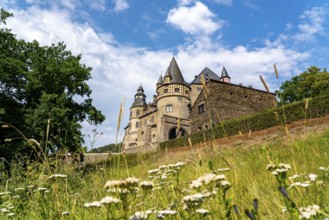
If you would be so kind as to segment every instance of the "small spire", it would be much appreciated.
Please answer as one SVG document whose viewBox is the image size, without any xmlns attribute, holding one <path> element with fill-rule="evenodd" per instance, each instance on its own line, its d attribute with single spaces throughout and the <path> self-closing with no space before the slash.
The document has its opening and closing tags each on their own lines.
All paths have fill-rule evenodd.
<svg viewBox="0 0 329 220">
<path fill-rule="evenodd" d="M 161 74 L 158 80 L 157 84 L 162 84 L 163 82 L 162 74 Z"/>
<path fill-rule="evenodd" d="M 221 78 L 227 77 L 225 78 L 230 78 L 226 70 L 225 66 L 223 66 L 223 67 L 221 75 Z"/>
</svg>

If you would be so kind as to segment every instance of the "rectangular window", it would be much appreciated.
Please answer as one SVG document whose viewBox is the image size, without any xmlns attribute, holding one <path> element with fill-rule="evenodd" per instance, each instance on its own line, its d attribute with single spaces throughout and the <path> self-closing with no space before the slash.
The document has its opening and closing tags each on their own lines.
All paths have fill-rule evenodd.
<svg viewBox="0 0 329 220">
<path fill-rule="evenodd" d="M 198 113 L 200 114 L 204 112 L 205 111 L 205 107 L 204 104 L 202 104 L 198 106 Z"/>
<path fill-rule="evenodd" d="M 201 91 L 203 89 L 201 87 L 197 87 L 197 91 Z"/>
<path fill-rule="evenodd" d="M 130 117 L 132 117 L 132 111 L 130 111 Z"/>
<path fill-rule="evenodd" d="M 136 112 L 136 116 L 139 116 L 140 113 L 138 109 Z"/>
<path fill-rule="evenodd" d="M 136 128 L 140 127 L 139 126 L 139 122 L 136 122 Z"/>
<path fill-rule="evenodd" d="M 168 89 L 164 89 L 164 93 L 168 93 Z"/>
<path fill-rule="evenodd" d="M 180 92 L 180 89 L 179 88 L 175 88 L 174 92 L 175 91 L 176 92 Z"/>
<path fill-rule="evenodd" d="M 150 122 L 153 123 L 154 121 L 154 117 L 152 115 Z"/>
<path fill-rule="evenodd" d="M 147 123 L 147 119 L 145 119 L 144 124 L 145 126 Z"/>
<path fill-rule="evenodd" d="M 173 111 L 173 109 L 172 105 L 167 105 L 166 108 L 166 112 L 168 113 Z"/>
</svg>

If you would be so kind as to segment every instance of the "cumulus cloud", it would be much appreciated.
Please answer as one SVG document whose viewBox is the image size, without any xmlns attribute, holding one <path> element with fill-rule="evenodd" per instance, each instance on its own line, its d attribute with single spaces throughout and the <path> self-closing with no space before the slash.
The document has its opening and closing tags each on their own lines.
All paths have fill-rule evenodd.
<svg viewBox="0 0 329 220">
<path fill-rule="evenodd" d="M 302 24 L 298 25 L 299 33 L 295 34 L 293 37 L 293 39 L 300 42 L 305 41 L 313 40 L 315 35 L 318 34 L 322 34 L 324 29 L 323 25 L 325 21 L 325 16 L 326 16 L 328 12 L 327 8 L 321 7 L 313 7 L 315 8 L 308 9 L 304 11 L 300 18 L 303 21 Z"/>
<path fill-rule="evenodd" d="M 167 22 L 174 27 L 181 30 L 186 33 L 193 35 L 200 34 L 204 34 L 208 35 L 218 30 L 222 27 L 224 22 L 221 20 L 215 20 L 215 15 L 209 10 L 207 6 L 200 2 L 196 2 L 193 6 L 189 7 L 185 6 L 180 6 L 176 8 L 170 10 L 167 17 Z"/>
<path fill-rule="evenodd" d="M 129 8 L 129 2 L 128 4 L 127 0 L 113 0 L 114 4 L 115 4 L 114 11 L 116 12 L 120 12 L 125 10 Z"/>
</svg>

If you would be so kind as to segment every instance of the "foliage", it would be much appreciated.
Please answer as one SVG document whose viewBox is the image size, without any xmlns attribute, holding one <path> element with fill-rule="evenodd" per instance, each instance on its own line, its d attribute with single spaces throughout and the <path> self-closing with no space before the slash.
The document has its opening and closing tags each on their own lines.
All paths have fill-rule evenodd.
<svg viewBox="0 0 329 220">
<path fill-rule="evenodd" d="M 0 28 L 0 86 L 1 92 L 0 96 L 1 112 L 0 121 L 2 125 L 6 125 L 6 128 L 0 128 L 0 132 L 2 139 L 0 141 L 0 154 L 9 159 L 13 158 L 14 153 L 21 153 L 25 154 L 32 150 L 22 141 L 32 137 L 38 141 L 44 149 L 48 146 L 51 152 L 66 149 L 70 151 L 74 151 L 80 148 L 83 137 L 80 130 L 81 128 L 80 122 L 86 120 L 92 124 L 99 124 L 104 120 L 104 116 L 92 105 L 91 90 L 87 84 L 87 80 L 91 79 L 91 68 L 81 64 L 81 55 L 76 56 L 66 49 L 66 45 L 62 42 L 48 46 L 41 46 L 37 41 L 27 42 L 23 40 L 18 40 L 8 29 Z M 0 23 L 5 23 L 6 18 L 12 15 L 1 9 L 0 16 Z M 5 143 L 4 136 L 7 141 Z"/>
<path fill-rule="evenodd" d="M 295 121 L 319 117 L 329 114 L 329 95 L 325 95 L 323 96 L 319 96 L 311 99 L 307 99 L 302 101 L 288 104 L 282 106 L 274 109 L 268 109 L 256 114 L 243 117 L 224 122 L 222 125 L 217 125 L 211 129 L 198 132 L 190 135 L 160 143 L 160 149 L 184 146 L 190 145 L 189 140 L 193 144 L 201 143 L 203 142 L 225 137 L 226 135 L 230 136 L 242 133 L 248 133 L 253 131 L 257 131 L 279 125 L 285 126 Z"/>
<path fill-rule="evenodd" d="M 90 150 L 89 153 L 103 153 L 116 152 L 120 152 L 121 147 L 121 143 L 117 144 L 112 143 L 112 144 L 105 145 L 100 147 L 96 148 Z"/>
<path fill-rule="evenodd" d="M 278 94 L 280 103 L 284 104 L 285 103 L 289 103 L 302 100 L 306 98 L 315 97 L 319 95 L 328 94 L 329 92 L 329 74 L 326 69 L 320 70 L 322 69 L 314 66 L 312 66 L 304 72 L 297 76 L 292 77 L 291 80 L 286 81 L 281 85 L 280 90 L 275 92 Z"/>
</svg>

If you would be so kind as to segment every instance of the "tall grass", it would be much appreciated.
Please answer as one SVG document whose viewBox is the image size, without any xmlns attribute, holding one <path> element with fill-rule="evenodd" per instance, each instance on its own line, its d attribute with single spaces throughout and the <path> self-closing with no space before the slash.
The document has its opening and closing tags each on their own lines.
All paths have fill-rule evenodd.
<svg viewBox="0 0 329 220">
<path fill-rule="evenodd" d="M 1 171 L 0 180 L 0 219 L 155 219 L 159 218 L 174 219 L 299 219 L 307 208 L 320 207 L 309 219 L 323 219 L 329 216 L 329 164 L 328 160 L 329 130 L 321 135 L 312 135 L 295 140 L 282 138 L 266 144 L 247 148 L 243 146 L 238 147 L 221 149 L 216 146 L 193 147 L 193 151 L 176 153 L 163 151 L 141 155 L 112 155 L 108 161 L 102 163 L 82 166 L 78 164 L 66 164 L 59 158 L 47 159 L 48 164 L 24 162 L 25 168 L 21 167 L 25 158 L 19 158 L 11 164 L 11 174 Z M 289 164 L 291 169 L 281 170 L 278 175 L 274 175 L 281 163 Z M 267 170 L 269 164 L 277 168 Z M 295 183 L 309 183 L 304 186 Z M 44 168 L 49 165 L 50 171 Z M 1 159 L 0 170 L 3 163 Z M 108 187 L 104 188 L 106 182 Z"/>
</svg>

